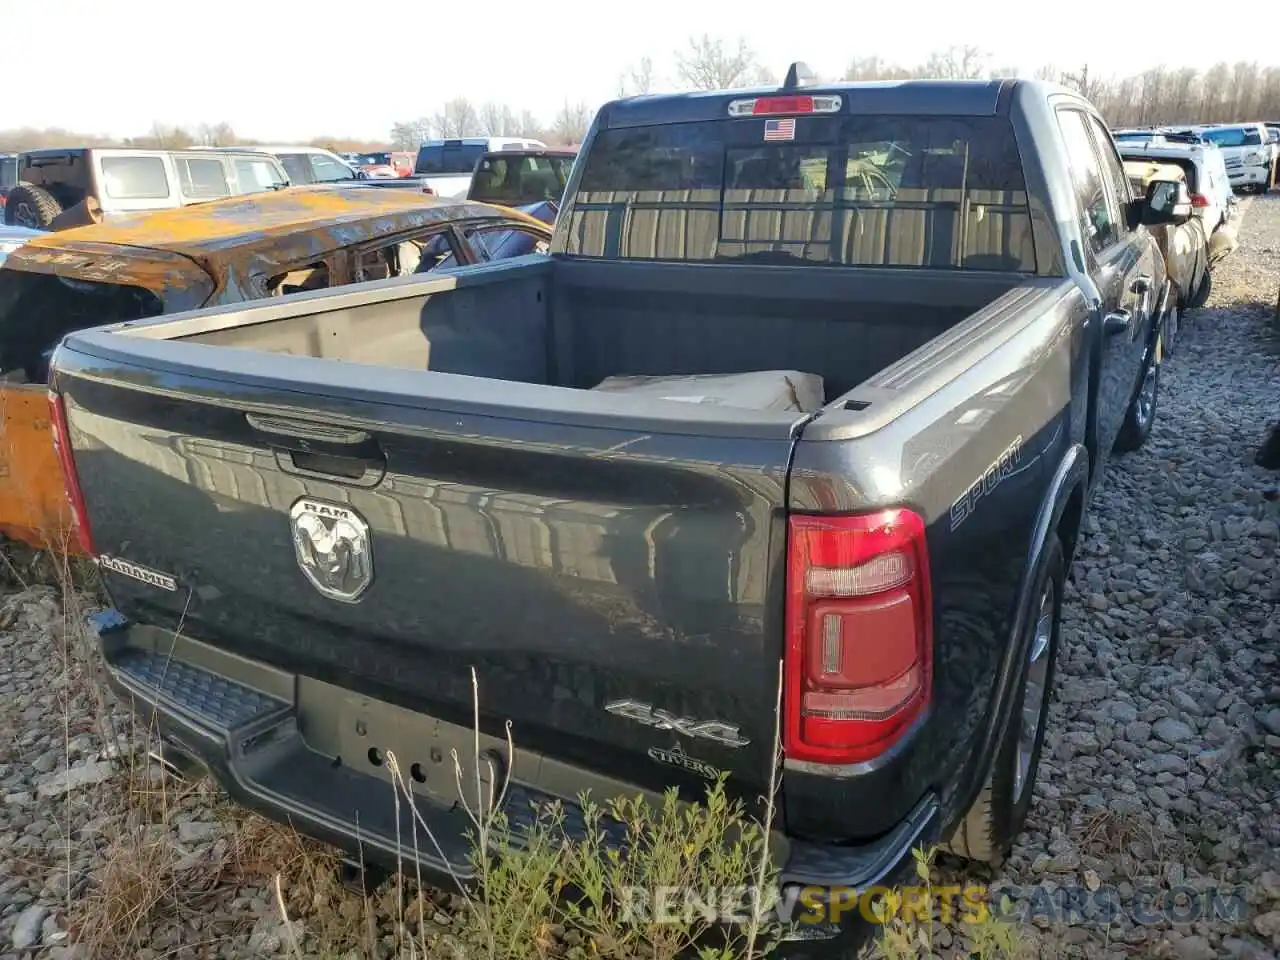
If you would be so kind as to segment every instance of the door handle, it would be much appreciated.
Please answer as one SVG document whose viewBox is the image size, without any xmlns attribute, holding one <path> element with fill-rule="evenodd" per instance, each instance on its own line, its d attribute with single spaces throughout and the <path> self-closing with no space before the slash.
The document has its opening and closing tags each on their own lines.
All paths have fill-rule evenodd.
<svg viewBox="0 0 1280 960">
<path fill-rule="evenodd" d="M 1112 336 L 1127 332 L 1130 328 L 1133 316 L 1129 310 L 1122 308 L 1105 314 L 1103 326 L 1105 335 Z"/>
</svg>

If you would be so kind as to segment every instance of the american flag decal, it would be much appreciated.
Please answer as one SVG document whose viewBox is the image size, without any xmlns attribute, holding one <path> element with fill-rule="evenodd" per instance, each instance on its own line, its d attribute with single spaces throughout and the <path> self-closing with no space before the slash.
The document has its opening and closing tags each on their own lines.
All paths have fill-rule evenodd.
<svg viewBox="0 0 1280 960">
<path fill-rule="evenodd" d="M 795 118 L 765 120 L 763 141 L 787 141 L 794 140 L 795 136 L 796 122 Z"/>
</svg>

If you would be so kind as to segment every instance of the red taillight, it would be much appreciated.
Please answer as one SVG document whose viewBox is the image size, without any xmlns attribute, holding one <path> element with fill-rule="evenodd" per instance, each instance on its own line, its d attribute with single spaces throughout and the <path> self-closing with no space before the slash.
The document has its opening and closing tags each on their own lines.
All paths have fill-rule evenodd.
<svg viewBox="0 0 1280 960">
<path fill-rule="evenodd" d="M 435 195 L 433 188 L 428 185 L 423 185 L 422 192 L 429 195 Z"/>
<path fill-rule="evenodd" d="M 862 516 L 792 516 L 789 520 L 786 622 L 784 750 L 788 758 L 827 764 L 854 764 L 880 755 L 897 741 L 930 702 L 932 674 L 932 615 L 925 527 L 922 517 L 907 509 L 893 509 Z"/>
<path fill-rule="evenodd" d="M 1204 208 L 1209 206 L 1209 201 L 1207 197 L 1198 193 L 1191 195 L 1191 202 L 1193 207 L 1200 208 Z"/>
<path fill-rule="evenodd" d="M 64 402 L 59 394 L 51 389 L 48 394 L 54 446 L 62 472 L 64 487 L 71 511 L 77 540 L 81 550 L 89 557 L 96 557 L 87 514 L 71 447 Z"/>
</svg>

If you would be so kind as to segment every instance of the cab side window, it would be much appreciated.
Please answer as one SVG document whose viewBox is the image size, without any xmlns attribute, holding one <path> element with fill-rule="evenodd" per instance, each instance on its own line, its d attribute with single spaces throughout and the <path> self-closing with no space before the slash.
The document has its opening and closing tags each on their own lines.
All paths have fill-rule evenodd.
<svg viewBox="0 0 1280 960">
<path fill-rule="evenodd" d="M 1087 241 L 1095 252 L 1100 252 L 1118 239 L 1119 235 L 1103 173 L 1089 133 L 1086 114 L 1075 110 L 1059 110 L 1058 121 L 1064 138 L 1074 190 L 1081 215 L 1081 225 Z"/>
</svg>

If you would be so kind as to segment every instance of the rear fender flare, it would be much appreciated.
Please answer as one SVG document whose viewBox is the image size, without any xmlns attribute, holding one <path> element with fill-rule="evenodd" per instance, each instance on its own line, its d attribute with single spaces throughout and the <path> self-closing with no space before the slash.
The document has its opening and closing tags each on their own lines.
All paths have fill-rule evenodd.
<svg viewBox="0 0 1280 960">
<path fill-rule="evenodd" d="M 1073 521 L 1082 525 L 1089 483 L 1089 454 L 1083 443 L 1075 443 L 1068 448 L 1053 475 L 1036 517 L 1028 545 L 1027 558 L 1018 586 L 1013 623 L 1002 660 L 999 664 L 991 702 L 980 738 L 971 755 L 968 775 L 956 797 L 960 802 L 952 812 L 954 821 L 964 816 L 985 783 L 999 743 L 999 738 L 1009 718 L 1019 665 L 1025 654 L 1024 635 L 1034 599 L 1031 594 L 1045 558 L 1050 535 L 1057 531 L 1074 495 L 1080 495 L 1080 515 Z M 1069 567 L 1073 551 L 1069 543 L 1064 543 Z M 1079 531 L 1073 530 L 1073 539 Z"/>
</svg>

